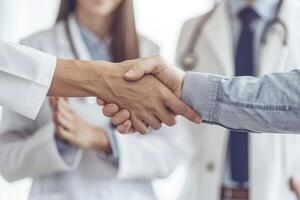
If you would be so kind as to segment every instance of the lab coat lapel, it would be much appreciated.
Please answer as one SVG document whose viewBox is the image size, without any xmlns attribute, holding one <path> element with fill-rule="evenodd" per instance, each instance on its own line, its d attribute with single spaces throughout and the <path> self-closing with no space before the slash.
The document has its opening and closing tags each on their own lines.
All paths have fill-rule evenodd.
<svg viewBox="0 0 300 200">
<path fill-rule="evenodd" d="M 222 69 L 223 74 L 231 77 L 234 73 L 234 49 L 232 31 L 232 26 L 230 22 L 228 10 L 226 2 L 221 2 L 218 6 L 209 20 L 206 26 L 204 26 L 203 34 L 203 38 L 207 41 L 208 45 L 207 46 L 211 51 L 215 55 L 216 61 Z"/>
<path fill-rule="evenodd" d="M 77 22 L 74 15 L 70 15 L 68 19 L 68 20 L 70 27 L 70 34 L 74 41 L 74 47 L 78 55 L 80 60 L 93 60 L 91 55 L 83 39 Z M 82 101 L 88 104 L 92 104 L 96 103 L 96 99 L 93 97 L 87 97 L 85 98 L 80 98 L 81 100 Z"/>
<path fill-rule="evenodd" d="M 282 163 L 286 163 L 285 165 L 288 166 L 285 159 L 288 155 L 281 156 L 283 150 L 282 149 L 288 140 L 285 135 L 251 134 L 250 159 L 250 176 L 252 179 L 250 184 L 251 192 L 251 199 L 283 199 L 280 197 L 276 196 L 277 194 L 273 192 L 270 188 L 275 188 L 280 191 L 284 191 L 284 188 L 288 186 L 288 181 L 286 180 L 287 172 Z M 265 46 L 261 46 L 259 71 L 258 75 L 262 76 L 265 74 L 277 71 L 288 71 L 290 67 L 298 67 L 294 65 L 300 62 L 296 60 L 299 56 L 291 55 L 292 52 L 300 52 L 294 49 L 295 47 L 299 49 L 299 39 L 299 32 L 297 36 L 293 31 L 298 31 L 298 28 L 293 28 L 299 26 L 300 12 L 299 13 L 300 3 L 298 0 L 284 0 L 279 14 L 279 18 L 286 26 L 288 30 L 287 40 L 287 47 L 284 48 L 282 44 L 284 35 L 282 27 L 277 25 L 271 28 L 270 32 L 268 34 L 268 39 Z M 278 181 L 282 181 L 283 187 L 281 188 L 276 188 L 278 185 Z M 294 34 L 296 41 L 292 41 Z"/>
<path fill-rule="evenodd" d="M 293 30 L 293 26 L 298 26 L 299 24 L 299 1 L 295 0 L 285 0 L 280 10 L 279 14 L 279 18 L 286 27 L 288 31 L 286 34 L 284 29 L 281 25 L 277 23 L 272 26 L 269 30 L 267 34 L 267 40 L 265 45 L 261 43 L 260 54 L 261 56 L 260 61 L 260 65 L 258 69 L 258 75 L 261 76 L 267 73 L 278 71 L 287 71 L 287 62 L 289 55 L 289 50 L 292 44 L 291 39 L 291 31 Z M 287 38 L 287 46 L 283 46 L 283 41 L 286 36 Z M 294 16 L 298 14 L 298 17 Z"/>
<path fill-rule="evenodd" d="M 78 55 L 80 60 L 92 60 L 90 53 L 81 35 L 79 27 L 74 15 L 70 15 L 68 19 L 68 21 L 70 25 L 70 29 L 71 35 L 74 41 L 74 46 L 76 51 Z"/>
</svg>

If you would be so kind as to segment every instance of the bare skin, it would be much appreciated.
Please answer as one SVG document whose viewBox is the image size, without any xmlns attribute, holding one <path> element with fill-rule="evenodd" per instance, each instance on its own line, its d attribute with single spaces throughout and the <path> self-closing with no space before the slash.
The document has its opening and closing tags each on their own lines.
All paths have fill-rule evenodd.
<svg viewBox="0 0 300 200">
<path fill-rule="evenodd" d="M 116 9 L 120 4 L 122 0 L 97 1 L 92 0 L 77 0 L 76 4 L 75 15 L 79 23 L 85 27 L 90 31 L 96 35 L 99 39 L 103 39 L 109 35 L 111 30 L 111 27 L 113 19 L 113 14 Z"/>
<path fill-rule="evenodd" d="M 110 144 L 105 132 L 102 128 L 96 127 L 91 125 L 78 116 L 73 110 L 69 104 L 68 99 L 60 97 L 56 98 L 52 97 L 54 98 L 49 98 L 49 100 L 53 115 L 53 120 L 55 124 L 55 132 L 56 136 L 62 140 L 67 142 L 70 144 L 86 150 L 94 150 L 100 152 L 104 152 L 108 154 L 112 151 Z"/>
<path fill-rule="evenodd" d="M 148 125 L 154 129 L 159 129 L 162 123 L 172 126 L 176 124 L 175 115 L 183 115 L 188 119 L 195 122 L 200 123 L 201 119 L 199 115 L 195 112 L 182 101 L 166 86 L 153 76 L 147 76 L 142 79 L 135 82 L 129 82 L 122 77 L 127 71 L 137 64 L 143 59 L 137 59 L 120 63 L 114 63 L 98 61 L 85 61 L 59 60 L 51 87 L 47 96 L 76 97 L 96 96 L 108 103 L 117 103 L 120 109 L 125 109 L 129 110 L 131 114 L 130 118 L 132 127 L 137 131 L 143 134 L 148 133 Z"/>
<path fill-rule="evenodd" d="M 169 64 L 162 58 L 158 56 L 153 57 L 142 59 L 135 63 L 131 70 L 124 74 L 124 78 L 129 81 L 137 81 L 146 76 L 152 75 L 159 79 L 162 83 L 166 85 L 178 98 L 181 97 L 183 81 L 184 81 L 185 72 L 173 67 Z M 103 111 L 104 115 L 112 118 L 112 120 L 117 127 L 118 131 L 122 133 L 131 133 L 136 131 L 134 127 L 131 119 L 131 114 L 130 110 L 121 109 L 117 102 L 112 103 L 108 103 L 104 100 L 98 97 L 98 104 L 104 106 Z M 196 123 L 201 123 L 201 119 L 199 118 L 193 121 Z"/>
</svg>

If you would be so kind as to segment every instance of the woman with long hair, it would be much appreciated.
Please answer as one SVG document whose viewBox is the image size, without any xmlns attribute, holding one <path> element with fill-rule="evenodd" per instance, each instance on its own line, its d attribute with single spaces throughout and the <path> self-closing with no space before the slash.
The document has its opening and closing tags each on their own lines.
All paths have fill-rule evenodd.
<svg viewBox="0 0 300 200">
<path fill-rule="evenodd" d="M 118 134 L 110 120 L 104 117 L 98 109 L 95 98 L 52 98 L 44 104 L 36 120 L 32 121 L 8 110 L 4 110 L 0 139 L 0 172 L 9 182 L 27 177 L 33 178 L 33 183 L 30 195 L 30 200 L 42 200 L 46 199 L 65 200 L 118 200 L 122 199 L 131 200 L 151 200 L 156 199 L 151 183 L 154 178 L 162 178 L 168 176 L 189 152 L 186 138 L 179 129 L 162 128 L 163 134 L 150 134 L 143 137 L 137 134 L 125 136 Z M 135 24 L 132 0 L 62 0 L 56 24 L 53 28 L 33 35 L 21 42 L 24 44 L 33 47 L 61 58 L 75 58 L 83 60 L 104 60 L 117 62 L 140 57 L 158 54 L 159 47 L 148 39 L 137 34 Z"/>
</svg>

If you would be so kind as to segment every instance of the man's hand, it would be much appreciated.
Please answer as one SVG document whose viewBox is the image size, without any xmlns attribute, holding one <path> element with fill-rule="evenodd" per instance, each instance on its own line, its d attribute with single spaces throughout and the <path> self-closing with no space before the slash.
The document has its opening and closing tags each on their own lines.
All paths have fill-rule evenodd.
<svg viewBox="0 0 300 200">
<path fill-rule="evenodd" d="M 164 59 L 159 56 L 155 56 L 157 57 L 144 58 L 137 60 L 133 63 L 133 67 L 123 76 L 128 81 L 136 81 L 142 78 L 146 75 L 150 74 L 154 76 L 158 79 L 165 85 L 179 98 L 181 97 L 183 81 L 186 73 L 176 68 L 171 67 Z M 132 121 L 128 118 L 130 118 L 130 113 L 127 109 L 119 110 L 118 104 L 111 103 L 107 104 L 103 99 L 98 98 L 98 105 L 104 105 L 103 112 L 107 117 L 111 117 L 119 132 L 124 133 L 135 131 L 134 127 L 132 127 Z M 199 117 L 193 119 L 186 114 L 190 112 L 190 107 L 187 113 L 187 107 L 183 108 L 182 106 L 182 110 L 174 114 L 178 115 L 182 115 L 192 121 L 196 123 L 201 123 L 201 118 Z M 126 62 L 132 62 L 131 60 Z"/>
</svg>

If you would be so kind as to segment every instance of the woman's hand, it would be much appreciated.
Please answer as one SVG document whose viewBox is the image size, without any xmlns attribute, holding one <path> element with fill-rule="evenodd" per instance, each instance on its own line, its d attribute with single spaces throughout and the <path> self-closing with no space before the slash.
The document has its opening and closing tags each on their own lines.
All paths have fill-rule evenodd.
<svg viewBox="0 0 300 200">
<path fill-rule="evenodd" d="M 83 149 L 90 150 L 102 151 L 106 153 L 111 153 L 111 148 L 109 142 L 105 133 L 103 129 L 92 126 L 79 117 L 73 110 L 69 104 L 68 99 L 60 97 L 56 97 L 54 98 L 50 98 L 49 102 L 53 112 L 53 119 L 55 124 L 55 128 L 56 136 L 62 140 Z"/>
</svg>

